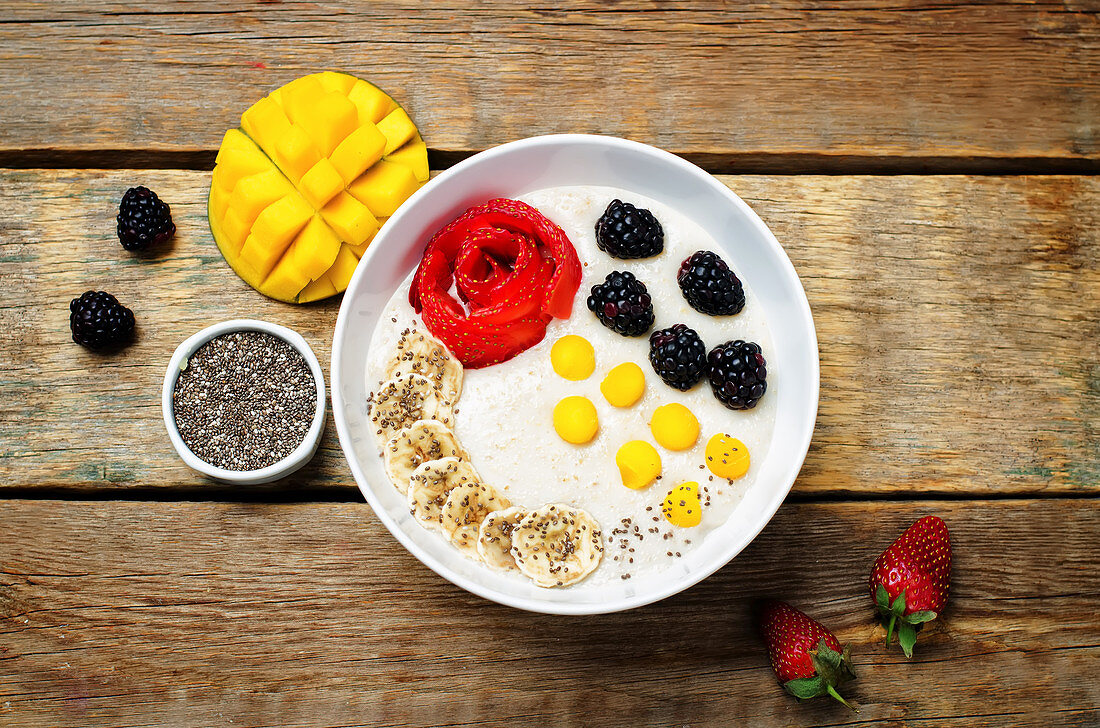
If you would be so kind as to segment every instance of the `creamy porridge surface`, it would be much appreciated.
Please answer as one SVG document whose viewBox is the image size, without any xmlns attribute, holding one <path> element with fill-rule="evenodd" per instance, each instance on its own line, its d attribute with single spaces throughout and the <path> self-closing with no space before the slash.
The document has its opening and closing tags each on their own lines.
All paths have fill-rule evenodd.
<svg viewBox="0 0 1100 728">
<path fill-rule="evenodd" d="M 752 281 L 741 276 L 736 253 L 730 254 L 693 222 L 660 202 L 619 189 L 587 186 L 550 188 L 519 196 L 565 230 L 576 249 L 584 272 L 569 320 L 553 319 L 542 342 L 503 364 L 467 371 L 457 409 L 455 432 L 482 478 L 515 504 L 532 509 L 555 501 L 586 509 L 602 526 L 606 547 L 602 563 L 582 584 L 600 583 L 667 569 L 699 544 L 730 515 L 748 489 L 753 488 L 774 433 L 776 389 L 783 385 L 773 357 L 767 320 L 752 291 Z M 648 336 L 623 337 L 604 327 L 584 305 L 590 289 L 613 270 L 629 270 L 648 286 L 656 316 L 654 330 L 682 322 L 697 331 L 709 349 L 732 339 L 758 342 L 768 363 L 768 391 L 752 411 L 730 411 L 714 398 L 705 379 L 684 393 L 665 385 L 650 367 Z M 675 452 L 658 447 L 663 467 L 661 479 L 639 492 L 624 487 L 614 460 L 617 449 L 625 442 L 638 439 L 654 443 L 648 424 L 655 407 L 676 401 L 688 407 L 701 423 L 700 439 L 691 450 Z M 747 304 L 738 315 L 713 317 L 696 312 L 686 303 L 675 281 L 680 263 L 697 249 L 718 251 L 743 282 Z M 616 198 L 650 209 L 665 229 L 665 249 L 659 256 L 640 260 L 615 260 L 596 247 L 594 226 L 609 202 Z M 404 328 L 424 328 L 408 302 L 408 279 L 393 295 L 371 340 L 366 370 L 367 391 L 376 391 L 387 359 Z M 599 432 L 591 443 L 578 446 L 562 441 L 552 426 L 552 408 L 561 398 L 579 394 L 593 401 L 599 415 Z M 713 476 L 703 463 L 706 440 L 721 431 L 740 439 L 748 447 L 753 463 L 745 476 L 732 482 Z M 585 337 L 596 349 L 596 370 L 586 381 L 568 381 L 558 376 L 551 367 L 550 350 L 555 341 L 568 333 Z M 598 385 L 610 369 L 624 362 L 636 362 L 646 374 L 645 394 L 635 406 L 621 409 L 609 405 Z M 676 484 L 697 481 L 707 502 L 700 526 L 679 529 L 661 517 L 661 502 Z"/>
</svg>

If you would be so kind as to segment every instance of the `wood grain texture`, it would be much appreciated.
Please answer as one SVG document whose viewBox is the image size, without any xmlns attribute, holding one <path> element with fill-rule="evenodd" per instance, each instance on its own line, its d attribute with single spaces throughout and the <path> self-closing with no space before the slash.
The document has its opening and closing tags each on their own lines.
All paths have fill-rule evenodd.
<svg viewBox="0 0 1100 728">
<path fill-rule="evenodd" d="M 148 8 L 104 0 L 61 3 L 21 0 L 6 4 L 0 31 L 0 84 L 15 103 L 0 105 L 0 150 L 212 150 L 247 105 L 281 83 L 314 70 L 339 69 L 366 76 L 388 90 L 412 111 L 432 149 L 465 152 L 545 132 L 593 132 L 630 137 L 684 153 L 704 154 L 718 170 L 779 154 L 792 157 L 795 169 L 850 158 L 854 164 L 927 158 L 941 165 L 960 160 L 1026 159 L 1100 160 L 1097 121 L 1100 116 L 1100 6 L 1093 0 L 984 3 L 778 2 L 609 3 L 574 0 L 532 8 L 506 2 L 291 2 L 261 3 L 163 2 Z"/>
<path fill-rule="evenodd" d="M 808 495 L 953 493 L 995 496 L 1017 493 L 1097 493 L 1100 472 L 1100 180 L 1082 177 L 990 178 L 938 177 L 724 177 L 772 226 L 804 282 L 818 329 L 822 367 L 821 405 L 814 441 L 794 493 Z M 204 222 L 207 174 L 175 171 L 19 171 L 0 174 L 0 279 L 6 292 L 0 303 L 0 455 L 0 489 L 73 488 L 202 489 L 210 483 L 189 471 L 175 455 L 162 428 L 159 396 L 165 366 L 176 344 L 202 327 L 232 317 L 256 317 L 293 327 L 314 347 L 326 372 L 338 300 L 302 308 L 271 301 L 252 291 L 223 263 Z M 108 288 L 136 312 L 138 341 L 118 356 L 95 355 L 70 342 L 67 302 L 89 288 Z M 127 185 L 149 184 L 171 203 L 179 231 L 169 250 L 150 259 L 123 252 L 114 235 L 113 213 Z M 306 469 L 283 485 L 284 491 L 356 495 L 330 420 L 320 453 Z"/>
<path fill-rule="evenodd" d="M 993 503 L 798 504 L 784 506 L 770 525 L 731 565 L 681 595 L 625 614 L 566 618 L 524 613 L 481 600 L 449 584 L 414 560 L 382 527 L 365 504 L 238 504 L 6 501 L 0 569 L 0 722 L 7 726 L 68 725 L 429 725 L 694 726 L 717 725 L 1088 726 L 1100 719 L 1100 683 L 1085 678 L 1100 656 L 1100 538 L 1100 510 L 1095 501 L 1004 501 Z M 951 527 L 955 553 L 952 596 L 945 614 L 921 634 L 913 661 L 884 645 L 864 584 L 873 558 L 913 519 L 934 511 Z M 799 705 L 779 689 L 751 623 L 752 604 L 761 597 L 785 598 L 803 606 L 853 645 L 859 679 L 848 692 L 864 706 L 858 716 L 827 702 Z"/>
</svg>

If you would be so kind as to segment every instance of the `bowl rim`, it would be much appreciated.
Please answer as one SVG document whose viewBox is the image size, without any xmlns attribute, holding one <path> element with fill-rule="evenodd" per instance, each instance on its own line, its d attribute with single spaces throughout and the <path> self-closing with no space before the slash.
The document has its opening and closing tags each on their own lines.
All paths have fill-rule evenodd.
<svg viewBox="0 0 1100 728">
<path fill-rule="evenodd" d="M 190 336 L 176 347 L 166 368 L 162 389 L 162 415 L 169 438 L 175 450 L 190 468 L 207 476 L 224 482 L 248 484 L 268 483 L 294 473 L 307 463 L 315 454 L 323 431 L 327 406 L 324 375 L 318 359 L 310 346 L 300 334 L 284 326 L 256 319 L 232 319 L 208 326 Z M 219 336 L 238 331 L 256 331 L 270 334 L 290 344 L 307 362 L 315 382 L 317 397 L 317 403 L 311 423 L 301 443 L 282 460 L 260 469 L 249 471 L 233 471 L 210 464 L 198 457 L 184 442 L 175 423 L 173 397 L 175 386 L 186 362 L 202 345 Z"/>
<path fill-rule="evenodd" d="M 820 356 L 815 326 L 805 290 L 789 257 L 767 225 L 739 196 L 700 167 L 668 151 L 643 143 L 612 136 L 588 134 L 546 134 L 505 143 L 473 155 L 437 175 L 406 200 L 378 234 L 358 265 L 344 294 L 334 330 L 330 361 L 333 412 L 342 451 L 358 486 L 377 517 L 402 546 L 433 572 L 455 585 L 487 600 L 531 612 L 561 615 L 593 615 L 623 611 L 655 603 L 696 585 L 730 562 L 757 537 L 772 519 L 790 491 L 805 460 L 816 424 L 820 391 Z M 724 550 L 713 562 L 670 585 L 648 592 L 595 605 L 541 600 L 499 592 L 454 572 L 428 553 L 398 525 L 375 497 L 355 456 L 349 426 L 344 415 L 340 362 L 346 332 L 351 316 L 349 302 L 370 263 L 382 246 L 377 244 L 404 216 L 413 214 L 416 202 L 436 187 L 474 166 L 517 149 L 562 144 L 613 147 L 658 158 L 698 178 L 742 212 L 770 247 L 785 275 L 793 280 L 801 294 L 796 302 L 813 354 L 811 364 L 812 383 L 811 394 L 803 404 L 806 421 L 793 450 L 800 454 L 789 466 L 793 474 L 783 488 L 777 488 L 764 509 L 767 515 L 755 527 L 744 530 L 752 533 Z"/>
</svg>

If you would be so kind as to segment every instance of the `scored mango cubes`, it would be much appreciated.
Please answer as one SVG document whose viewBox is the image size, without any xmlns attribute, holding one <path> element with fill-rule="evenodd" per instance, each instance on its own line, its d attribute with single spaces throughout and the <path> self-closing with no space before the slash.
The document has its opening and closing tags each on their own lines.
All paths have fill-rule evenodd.
<svg viewBox="0 0 1100 728">
<path fill-rule="evenodd" d="M 393 99 L 372 84 L 343 73 L 323 72 L 296 79 L 256 102 L 242 115 L 240 128 L 225 133 L 213 173 L 208 208 L 212 234 L 225 259 L 243 280 L 265 295 L 284 301 L 302 303 L 323 299 L 345 290 L 358 262 L 383 222 L 428 179 L 427 149 L 413 121 Z"/>
</svg>

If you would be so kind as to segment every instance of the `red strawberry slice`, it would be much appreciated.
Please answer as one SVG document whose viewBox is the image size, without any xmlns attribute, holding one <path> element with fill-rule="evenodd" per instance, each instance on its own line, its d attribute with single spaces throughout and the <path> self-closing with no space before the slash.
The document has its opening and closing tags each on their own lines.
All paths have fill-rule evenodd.
<svg viewBox="0 0 1100 728">
<path fill-rule="evenodd" d="M 836 689 L 842 683 L 855 678 L 848 645 L 842 649 L 836 637 L 826 628 L 800 611 L 781 601 L 768 601 L 763 607 L 760 617 L 760 629 L 768 647 L 773 669 L 786 691 L 800 699 L 807 699 L 827 694 L 857 712 L 858 708 L 841 696 Z"/>
<path fill-rule="evenodd" d="M 947 599 L 952 555 L 949 530 L 941 518 L 926 515 L 911 526 L 878 557 L 871 571 L 869 582 L 870 595 L 887 626 L 887 645 L 891 641 L 895 625 L 898 629 L 898 640 L 906 656 L 911 658 L 916 639 L 917 626 L 936 618 L 943 609 Z"/>
<path fill-rule="evenodd" d="M 470 209 L 436 233 L 428 243 L 410 288 L 409 301 L 432 333 L 444 343 L 467 368 L 478 368 L 505 361 L 540 342 L 552 317 L 568 318 L 581 277 L 581 266 L 574 248 L 562 229 L 526 203 L 500 198 Z"/>
</svg>

